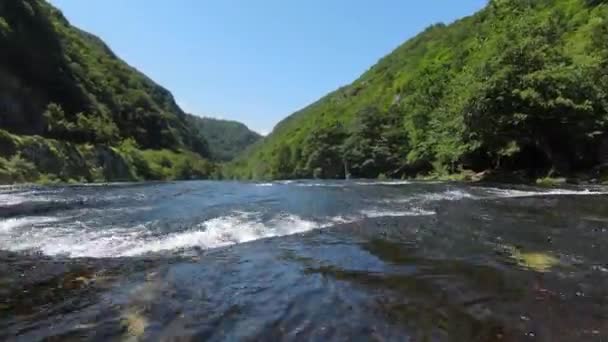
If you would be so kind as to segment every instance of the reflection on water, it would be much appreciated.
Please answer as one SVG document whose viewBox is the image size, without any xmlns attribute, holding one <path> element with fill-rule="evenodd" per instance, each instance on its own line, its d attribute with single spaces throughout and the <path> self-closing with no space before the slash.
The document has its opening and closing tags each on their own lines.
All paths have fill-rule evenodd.
<svg viewBox="0 0 608 342">
<path fill-rule="evenodd" d="M 0 340 L 229 340 L 313 340 L 446 341 L 602 341 L 608 339 L 608 257 L 604 251 L 608 236 L 608 201 L 602 188 L 547 190 L 528 188 L 509 189 L 451 184 L 344 182 L 303 182 L 256 184 L 194 182 L 188 183 L 92 187 L 6 189 L 0 217 Z"/>
<path fill-rule="evenodd" d="M 523 253 L 517 250 L 513 250 L 512 257 L 517 261 L 518 265 L 539 272 L 547 272 L 553 267 L 558 264 L 558 260 L 554 257 L 548 253 L 538 252 L 534 253 L 534 252 Z"/>
</svg>

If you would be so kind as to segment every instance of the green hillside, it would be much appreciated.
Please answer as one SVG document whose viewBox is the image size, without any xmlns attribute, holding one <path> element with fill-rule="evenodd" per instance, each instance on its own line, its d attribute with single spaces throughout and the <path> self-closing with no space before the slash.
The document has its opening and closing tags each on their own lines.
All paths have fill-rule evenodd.
<svg viewBox="0 0 608 342">
<path fill-rule="evenodd" d="M 608 5 L 606 0 L 492 0 L 482 11 L 448 25 L 434 25 L 396 49 L 350 85 L 337 90 L 279 123 L 271 134 L 228 168 L 227 176 L 242 178 L 300 178 L 307 177 L 342 178 L 347 173 L 356 177 L 409 177 L 422 175 L 441 176 L 457 173 L 489 170 L 521 175 L 528 178 L 551 176 L 569 176 L 583 172 L 589 175 L 599 172 L 602 164 L 608 162 L 608 136 L 606 132 L 608 117 Z"/>
<path fill-rule="evenodd" d="M 234 121 L 203 117 L 193 115 L 189 115 L 189 118 L 192 122 L 194 126 L 207 141 L 209 145 L 210 152 L 213 159 L 220 161 L 229 161 L 233 159 L 239 154 L 246 150 L 250 146 L 258 141 L 263 137 L 259 134 L 252 131 L 242 123 Z"/>
<path fill-rule="evenodd" d="M 204 159 L 210 156 L 208 144 L 196 129 L 189 126 L 187 117 L 177 105 L 169 92 L 121 60 L 99 39 L 70 25 L 61 12 L 43 0 L 2 0 L 0 4 L 0 108 L 0 123 L 2 146 L 0 150 L 0 182 L 27 181 L 47 179 L 89 181 L 101 180 L 170 179 L 179 178 L 208 177 L 215 167 Z"/>
</svg>

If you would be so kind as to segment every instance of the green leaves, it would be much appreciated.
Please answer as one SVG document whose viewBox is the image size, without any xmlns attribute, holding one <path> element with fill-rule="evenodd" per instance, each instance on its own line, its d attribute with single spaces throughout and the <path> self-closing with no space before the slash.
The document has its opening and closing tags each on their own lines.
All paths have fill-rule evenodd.
<svg viewBox="0 0 608 342">
<path fill-rule="evenodd" d="M 5 38 L 9 36 L 12 32 L 12 29 L 4 17 L 0 17 L 0 37 Z"/>
<path fill-rule="evenodd" d="M 220 161 L 229 161 L 235 158 L 238 154 L 243 152 L 250 146 L 262 138 L 260 135 L 250 130 L 244 125 L 238 122 L 208 118 L 204 118 L 192 115 L 188 115 L 188 121 L 193 128 L 197 131 L 204 140 L 208 142 L 205 147 L 207 152 L 202 155 L 209 155 L 214 159 Z M 199 150 L 204 147 L 201 146 L 194 151 Z"/>
<path fill-rule="evenodd" d="M 312 132 L 305 142 L 304 146 L 303 157 L 305 161 L 305 168 L 306 172 L 309 176 L 314 173 L 316 178 L 345 178 L 343 152 L 341 146 L 346 138 L 346 133 L 342 125 L 338 122 L 334 122 L 327 127 L 323 127 Z"/>
<path fill-rule="evenodd" d="M 351 175 L 356 177 L 375 178 L 382 173 L 394 174 L 399 167 L 405 164 L 405 160 L 408 150 L 408 141 L 406 133 L 402 128 L 403 114 L 394 108 L 387 112 L 383 112 L 375 107 L 365 107 L 356 117 L 348 137 L 342 146 L 344 157 L 348 171 Z"/>
<path fill-rule="evenodd" d="M 572 170 L 590 168 L 597 164 L 598 141 L 606 136 L 608 112 L 608 7 L 604 1 L 570 0 L 535 1 L 531 0 L 494 0 L 481 12 L 450 25 L 432 27 L 407 42 L 383 59 L 351 85 L 338 90 L 283 121 L 268 138 L 235 166 L 241 174 L 254 175 L 246 169 L 259 165 L 271 165 L 265 169 L 257 169 L 264 178 L 296 173 L 283 171 L 305 170 L 304 174 L 326 177 L 342 176 L 338 167 L 344 163 L 348 173 L 361 177 L 375 177 L 381 173 L 394 177 L 409 176 L 435 169 L 437 173 L 456 172 L 466 167 L 479 171 L 489 168 L 501 168 L 542 174 L 552 170 L 566 174 Z M 302 148 L 302 156 L 280 157 L 283 149 Z M 332 137 L 333 132 L 341 138 Z"/>
<path fill-rule="evenodd" d="M 47 129 L 47 134 L 57 139 L 72 141 L 83 143 L 87 142 L 105 144 L 111 144 L 119 140 L 119 132 L 117 127 L 113 121 L 105 114 L 93 115 L 88 115 L 84 113 L 78 113 L 74 119 L 67 119 L 61 106 L 54 103 L 50 103 L 43 115 L 45 120 Z"/>
<path fill-rule="evenodd" d="M 2 89 L 9 95 L 13 111 L 0 113 L 3 128 L 15 133 L 38 134 L 75 143 L 94 143 L 115 145 L 121 138 L 132 137 L 143 148 L 179 150 L 184 149 L 195 151 L 204 157 L 209 157 L 209 150 L 205 140 L 189 123 L 169 92 L 118 58 L 99 38 L 71 26 L 59 11 L 43 0 L 12 0 L 0 2 L 0 48 L 2 52 L 0 67 L 8 73 Z"/>
</svg>

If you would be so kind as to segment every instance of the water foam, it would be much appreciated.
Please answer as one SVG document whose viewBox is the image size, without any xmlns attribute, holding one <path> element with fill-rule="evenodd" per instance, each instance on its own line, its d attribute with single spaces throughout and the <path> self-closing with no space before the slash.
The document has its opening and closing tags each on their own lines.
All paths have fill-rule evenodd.
<svg viewBox="0 0 608 342">
<path fill-rule="evenodd" d="M 409 196 L 403 198 L 383 200 L 379 202 L 386 203 L 400 203 L 423 202 L 448 201 L 455 201 L 465 199 L 478 199 L 479 197 L 465 191 L 456 189 L 450 189 L 442 192 L 431 193 L 417 194 Z"/>
<path fill-rule="evenodd" d="M 489 188 L 479 188 L 488 192 L 492 195 L 499 198 L 512 198 L 525 197 L 548 196 L 562 196 L 566 195 L 571 196 L 600 195 L 604 195 L 608 194 L 608 192 L 604 191 L 593 191 L 588 189 L 582 190 L 556 189 L 544 191 L 521 190 L 511 189 Z"/>
<path fill-rule="evenodd" d="M 320 183 L 298 183 L 294 185 L 300 187 L 319 187 L 336 188 L 340 188 L 345 186 L 344 184 L 340 184 Z"/>
<path fill-rule="evenodd" d="M 405 185 L 412 184 L 412 182 L 411 181 L 399 180 L 401 181 L 396 180 L 394 181 L 377 181 L 359 182 L 355 182 L 356 185 L 366 186 L 383 185 L 396 185 L 394 186 L 401 185 Z"/>
<path fill-rule="evenodd" d="M 25 202 L 29 199 L 28 198 L 24 196 L 11 194 L 0 194 L 0 206 L 11 206 L 20 204 Z"/>
<path fill-rule="evenodd" d="M 257 213 L 234 212 L 229 215 L 217 217 L 203 222 L 186 231 L 177 232 L 162 236 L 153 236 L 149 227 L 157 222 L 152 222 L 131 227 L 110 227 L 99 229 L 92 229 L 87 223 L 78 221 L 60 226 L 48 225 L 34 229 L 15 229 L 13 236 L 0 242 L 0 249 L 15 251 L 37 250 L 46 255 L 63 255 L 71 257 L 127 257 L 192 248 L 212 249 L 272 237 L 290 235 L 328 227 L 338 222 L 316 222 L 303 219 L 296 215 L 280 214 L 267 221 L 263 221 L 261 215 Z M 11 228 L 24 227 L 29 224 L 28 218 L 4 224 Z"/>
<path fill-rule="evenodd" d="M 338 216 L 330 218 L 321 222 L 306 220 L 296 215 L 290 214 L 281 214 L 266 222 L 262 221 L 258 213 L 236 212 L 228 216 L 223 216 L 206 221 L 198 225 L 192 230 L 184 232 L 174 233 L 164 237 L 142 243 L 137 247 L 122 252 L 117 256 L 134 256 L 153 253 L 198 247 L 204 249 L 209 249 L 229 246 L 267 238 L 285 236 L 326 228 L 340 224 L 352 223 L 363 218 L 392 217 L 434 215 L 436 213 L 418 208 L 414 208 L 406 211 L 374 210 L 365 210 L 360 212 L 363 217 L 350 217 Z"/>
<path fill-rule="evenodd" d="M 478 197 L 465 191 L 456 189 L 451 189 L 445 191 L 441 193 L 436 193 L 424 194 L 419 196 L 426 200 L 433 201 L 443 201 L 441 200 L 453 201 L 465 199 L 477 199 Z"/>
<path fill-rule="evenodd" d="M 48 255 L 64 255 L 72 257 L 115 257 L 134 256 L 193 248 L 211 249 L 273 237 L 290 235 L 358 221 L 368 218 L 420 216 L 435 215 L 435 212 L 413 205 L 417 201 L 424 202 L 448 200 L 501 198 L 558 195 L 599 195 L 607 193 L 598 191 L 567 190 L 563 189 L 528 191 L 478 187 L 469 192 L 458 189 L 450 189 L 435 193 L 414 194 L 398 201 L 410 203 L 403 208 L 396 208 L 392 206 L 367 208 L 344 216 L 327 217 L 319 220 L 309 220 L 296 215 L 284 213 L 266 219 L 261 213 L 245 212 L 234 212 L 198 223 L 187 230 L 159 235 L 155 234 L 157 222 L 153 221 L 138 225 L 125 227 L 109 226 L 101 227 L 95 222 L 82 222 L 50 217 L 20 217 L 0 221 L 0 248 L 13 251 L 36 250 Z M 315 186 L 315 183 L 309 183 L 302 186 Z M 318 183 L 322 186 L 336 185 Z"/>
<path fill-rule="evenodd" d="M 54 222 L 58 221 L 60 218 L 48 217 L 25 217 L 21 218 L 12 218 L 0 221 L 0 233 L 6 233 L 11 231 L 14 229 L 27 226 L 33 226 L 39 224 Z"/>
<path fill-rule="evenodd" d="M 483 199 L 515 198 L 526 197 L 551 196 L 567 196 L 602 195 L 608 194 L 606 191 L 593 191 L 588 189 L 582 190 L 557 189 L 551 190 L 522 190 L 494 188 L 476 187 L 475 190 L 479 191 L 479 194 L 474 194 L 458 189 L 449 189 L 441 192 L 411 195 L 403 198 L 385 200 L 379 201 L 385 203 L 401 203 L 424 202 L 451 201 L 456 201 L 466 199 L 478 200 Z"/>
<path fill-rule="evenodd" d="M 325 227 L 324 225 L 311 221 L 305 220 L 295 215 L 282 214 L 266 222 L 262 222 L 257 214 L 249 213 L 235 213 L 232 215 L 215 218 L 199 224 L 194 230 L 176 233 L 151 241 L 144 243 L 138 247 L 124 252 L 121 256 L 133 256 L 151 253 L 197 247 L 204 249 L 210 249 L 248 242 L 271 237 L 291 235 Z"/>
<path fill-rule="evenodd" d="M 137 237 L 144 234 L 145 227 L 129 228 L 112 228 L 92 230 L 84 222 L 76 222 L 61 224 L 49 224 L 30 229 L 25 226 L 21 226 L 13 231 L 10 238 L 0 242 L 0 249 L 5 249 L 11 251 L 25 251 L 32 250 L 40 252 L 46 255 L 64 255 L 72 257 L 105 257 L 120 251 L 133 247 Z"/>
<path fill-rule="evenodd" d="M 418 208 L 404 210 L 395 210 L 373 209 L 360 211 L 358 215 L 332 217 L 317 221 L 304 219 L 299 216 L 285 213 L 277 215 L 265 221 L 260 213 L 244 212 L 233 212 L 228 215 L 210 219 L 200 223 L 188 230 L 159 236 L 152 235 L 150 227 L 158 222 L 150 222 L 131 227 L 117 227 L 95 228 L 95 224 L 77 221 L 60 225 L 47 224 L 54 222 L 53 218 L 28 218 L 4 221 L 4 227 L 16 228 L 12 237 L 0 243 L 0 248 L 14 251 L 35 250 L 47 255 L 63 255 L 71 257 L 129 257 L 194 248 L 211 249 L 249 242 L 262 239 L 291 235 L 353 222 L 367 218 L 432 215 L 436 213 Z M 35 229 L 25 229 L 25 227 L 34 223 L 48 223 Z"/>
<path fill-rule="evenodd" d="M 437 214 L 433 211 L 427 210 L 420 208 L 414 208 L 407 210 L 384 210 L 378 209 L 364 210 L 360 211 L 361 215 L 367 218 L 392 217 L 420 216 L 429 216 Z"/>
</svg>

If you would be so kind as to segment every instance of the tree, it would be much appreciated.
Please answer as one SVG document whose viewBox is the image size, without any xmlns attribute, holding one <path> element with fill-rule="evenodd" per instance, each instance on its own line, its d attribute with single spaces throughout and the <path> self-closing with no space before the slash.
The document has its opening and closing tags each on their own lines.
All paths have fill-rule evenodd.
<svg viewBox="0 0 608 342">
<path fill-rule="evenodd" d="M 551 28 L 536 28 L 526 31 L 516 27 L 520 31 L 511 35 L 510 44 L 506 46 L 498 59 L 488 65 L 483 76 L 487 80 L 481 90 L 471 101 L 465 114 L 465 121 L 470 132 L 476 136 L 498 166 L 502 157 L 509 156 L 506 151 L 520 152 L 527 149 L 536 151 L 547 159 L 550 167 L 562 173 L 568 173 L 572 165 L 581 159 L 581 154 L 592 141 L 594 132 L 605 128 L 605 118 L 599 112 L 600 95 L 597 87 L 590 82 L 593 78 L 589 68 L 576 65 L 558 49 L 554 47 L 554 33 Z M 518 165 L 523 169 L 530 165 Z"/>
<path fill-rule="evenodd" d="M 88 115 L 84 113 L 78 113 L 76 117 L 77 118 L 75 127 L 72 134 L 76 137 L 76 140 L 83 142 L 92 142 L 104 144 L 112 144 L 120 140 L 118 128 L 112 120 L 106 114 L 94 115 Z"/>
<path fill-rule="evenodd" d="M 74 124 L 70 122 L 65 118 L 65 114 L 61 106 L 55 103 L 49 103 L 43 115 L 44 119 L 46 123 L 46 132 L 51 136 L 58 139 L 69 139 L 71 132 L 74 130 L 75 126 Z"/>
<path fill-rule="evenodd" d="M 394 107 L 387 113 L 381 111 L 376 107 L 367 107 L 358 113 L 348 137 L 342 147 L 345 160 L 348 165 L 348 171 L 354 176 L 358 177 L 375 178 L 381 173 L 392 173 L 399 168 L 405 159 L 408 143 L 406 134 L 402 126 L 402 114 Z"/>
<path fill-rule="evenodd" d="M 312 132 L 305 141 L 305 149 L 303 152 L 303 157 L 306 158 L 306 170 L 309 175 L 313 175 L 318 178 L 345 178 L 344 165 L 344 160 L 341 146 L 346 137 L 346 133 L 343 127 L 340 123 L 335 122 L 330 124 L 326 127 L 322 127 Z"/>
<path fill-rule="evenodd" d="M 271 167 L 272 171 L 272 179 L 287 179 L 293 176 L 294 169 L 292 165 L 292 151 L 288 145 L 280 145 L 278 149 L 276 150 Z"/>
</svg>

